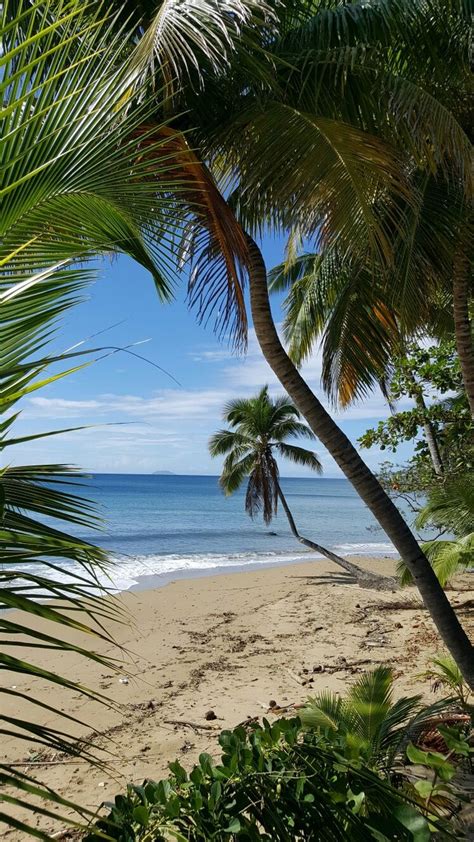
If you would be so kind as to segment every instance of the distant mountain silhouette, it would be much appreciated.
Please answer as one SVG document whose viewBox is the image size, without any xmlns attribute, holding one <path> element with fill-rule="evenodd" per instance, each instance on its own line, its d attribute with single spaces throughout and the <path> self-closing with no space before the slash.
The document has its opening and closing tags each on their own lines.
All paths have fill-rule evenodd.
<svg viewBox="0 0 474 842">
<path fill-rule="evenodd" d="M 153 475 L 175 475 L 173 472 L 165 470 L 160 470 L 153 472 Z"/>
</svg>

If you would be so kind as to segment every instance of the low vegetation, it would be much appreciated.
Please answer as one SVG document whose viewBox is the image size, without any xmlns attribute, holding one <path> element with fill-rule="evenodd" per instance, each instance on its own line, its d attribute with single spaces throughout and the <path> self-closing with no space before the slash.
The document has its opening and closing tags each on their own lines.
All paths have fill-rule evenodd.
<svg viewBox="0 0 474 842">
<path fill-rule="evenodd" d="M 460 808 L 460 793 L 453 781 L 458 764 L 468 760 L 473 751 L 466 736 L 470 718 L 466 714 L 456 726 L 448 725 L 457 709 L 455 699 L 445 699 L 428 708 L 422 706 L 420 697 L 392 699 L 393 683 L 391 670 L 382 667 L 359 678 L 345 699 L 327 693 L 309 701 L 298 718 L 251 724 L 220 733 L 219 742 L 222 753 L 219 763 L 205 753 L 189 773 L 178 762 L 170 763 L 170 777 L 158 782 L 145 781 L 142 786 L 130 786 L 125 794 L 117 796 L 107 815 L 86 835 L 86 842 L 98 842 L 106 835 L 117 842 L 160 842 L 171 839 L 205 842 L 209 840 L 306 840 L 317 839 L 361 842 L 395 840 L 423 842 L 432 838 L 460 839 L 461 827 L 451 822 Z M 433 721 L 443 750 L 432 750 L 423 746 L 424 737 L 433 730 Z"/>
</svg>

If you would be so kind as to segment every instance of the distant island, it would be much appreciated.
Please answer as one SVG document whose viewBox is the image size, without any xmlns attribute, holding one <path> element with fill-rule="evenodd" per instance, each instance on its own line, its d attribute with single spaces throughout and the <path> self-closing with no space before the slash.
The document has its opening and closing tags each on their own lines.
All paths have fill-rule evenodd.
<svg viewBox="0 0 474 842">
<path fill-rule="evenodd" d="M 175 475 L 173 472 L 165 470 L 161 470 L 163 471 L 157 471 L 153 472 L 153 475 Z"/>
</svg>

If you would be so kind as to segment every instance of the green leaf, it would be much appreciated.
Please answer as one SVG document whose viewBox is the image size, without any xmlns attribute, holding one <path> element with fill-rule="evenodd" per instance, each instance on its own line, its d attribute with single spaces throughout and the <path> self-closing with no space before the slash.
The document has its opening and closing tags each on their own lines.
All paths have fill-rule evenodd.
<svg viewBox="0 0 474 842">
<path fill-rule="evenodd" d="M 428 823 L 424 816 L 413 807 L 407 804 L 403 804 L 396 807 L 393 812 L 394 818 L 412 834 L 413 842 L 429 842 L 431 835 Z"/>
<path fill-rule="evenodd" d="M 224 830 L 225 833 L 235 834 L 239 832 L 241 829 L 241 825 L 240 821 L 237 817 L 233 817 L 235 818 L 232 818 L 228 825 Z"/>
<path fill-rule="evenodd" d="M 415 783 L 415 788 L 423 799 L 427 799 L 431 794 L 433 790 L 433 785 L 431 781 L 427 780 L 420 780 Z"/>
<path fill-rule="evenodd" d="M 426 766 L 432 769 L 436 770 L 442 780 L 447 781 L 451 780 L 455 773 L 455 769 L 453 765 L 446 760 L 445 756 L 438 752 L 424 751 L 416 747 L 411 743 L 408 744 L 406 752 L 409 759 L 412 763 Z"/>
<path fill-rule="evenodd" d="M 455 728 L 439 725 L 438 728 L 439 733 L 442 735 L 449 750 L 455 753 L 455 754 L 468 757 L 473 751 L 467 739 L 462 737 L 460 733 L 460 730 Z"/>
<path fill-rule="evenodd" d="M 147 807 L 143 805 L 138 805 L 140 806 L 135 807 L 133 811 L 133 816 L 135 820 L 143 827 L 147 827 L 149 823 L 149 812 Z"/>
</svg>

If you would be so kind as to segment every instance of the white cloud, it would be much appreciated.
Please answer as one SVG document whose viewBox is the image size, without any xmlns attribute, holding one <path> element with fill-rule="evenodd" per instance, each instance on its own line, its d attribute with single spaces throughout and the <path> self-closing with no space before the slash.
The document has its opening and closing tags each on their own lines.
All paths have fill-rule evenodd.
<svg viewBox="0 0 474 842">
<path fill-rule="evenodd" d="M 208 436 L 220 426 L 223 405 L 232 398 L 249 395 L 268 382 L 272 395 L 282 394 L 282 387 L 261 354 L 255 332 L 250 330 L 247 356 L 238 358 L 227 349 L 202 348 L 193 356 L 195 365 L 189 369 L 189 382 L 195 382 L 197 364 L 199 381 L 205 384 L 199 388 L 167 388 L 144 394 L 114 392 L 89 395 L 76 399 L 62 397 L 56 385 L 52 397 L 32 396 L 26 403 L 19 426 L 25 435 L 38 429 L 40 418 L 42 428 L 88 424 L 95 425 L 90 429 L 43 440 L 41 446 L 41 461 L 73 461 L 92 471 L 136 471 L 169 470 L 181 473 L 219 473 L 220 460 L 211 460 L 207 447 Z M 381 393 L 375 392 L 366 400 L 339 414 L 330 408 L 331 415 L 355 438 L 361 429 L 388 415 L 388 408 Z M 320 388 L 321 356 L 315 352 L 302 368 L 302 374 L 327 409 L 328 403 Z M 324 448 L 315 444 L 326 475 L 340 475 L 340 471 Z M 28 444 L 16 449 L 15 458 L 29 460 L 36 444 Z M 364 459 L 374 468 L 385 455 L 372 450 L 363 452 Z M 308 472 L 292 466 L 290 472 L 304 474 Z M 368 420 L 366 426 L 359 423 L 364 419 Z"/>
<path fill-rule="evenodd" d="M 219 389 L 186 390 L 174 389 L 161 390 L 150 398 L 134 395 L 102 394 L 97 399 L 88 401 L 53 398 L 34 397 L 29 400 L 29 408 L 24 413 L 25 418 L 39 417 L 66 418 L 88 416 L 110 416 L 116 414 L 134 418 L 146 419 L 153 418 L 184 419 L 182 418 L 196 419 L 219 415 L 223 404 L 230 396 L 230 392 Z"/>
</svg>

